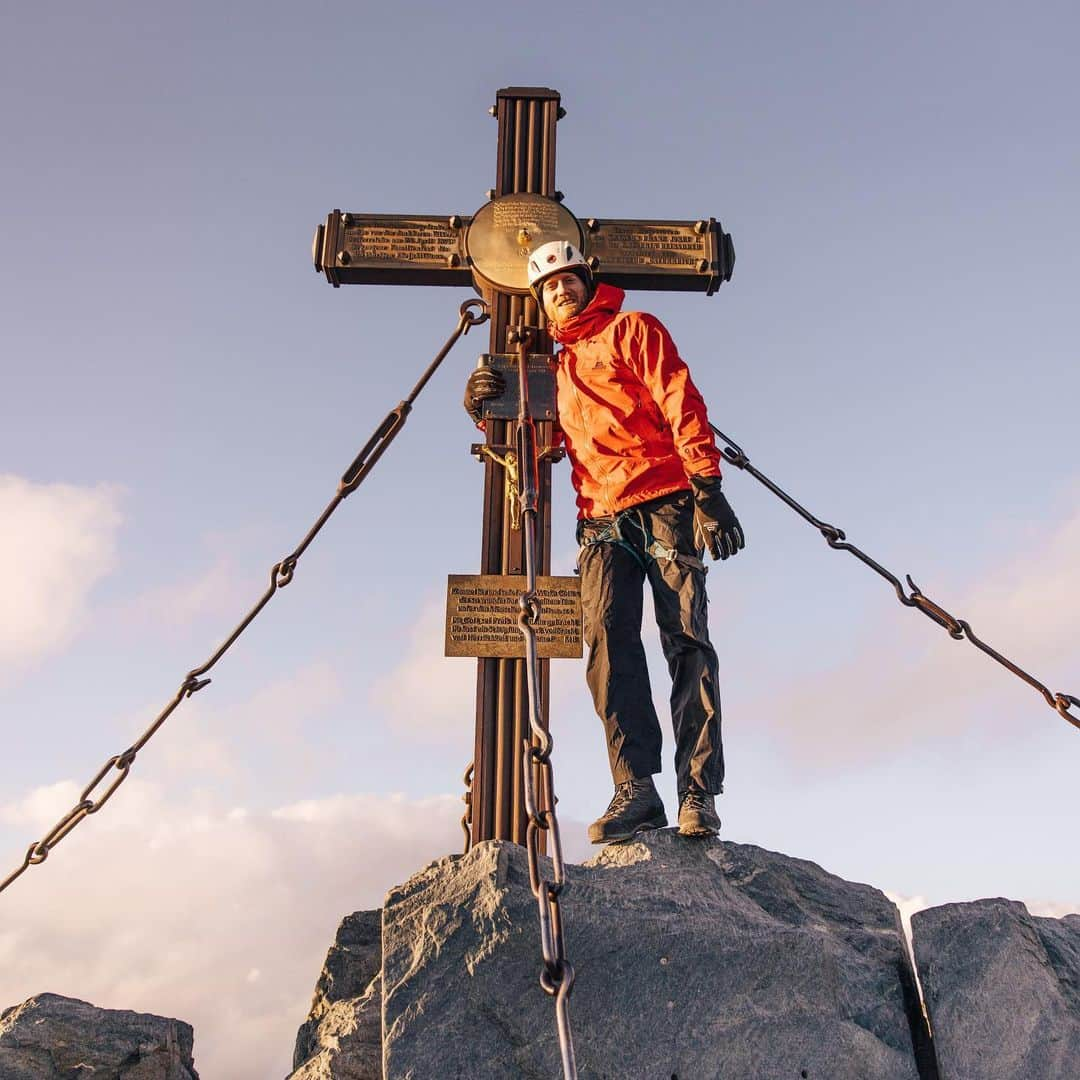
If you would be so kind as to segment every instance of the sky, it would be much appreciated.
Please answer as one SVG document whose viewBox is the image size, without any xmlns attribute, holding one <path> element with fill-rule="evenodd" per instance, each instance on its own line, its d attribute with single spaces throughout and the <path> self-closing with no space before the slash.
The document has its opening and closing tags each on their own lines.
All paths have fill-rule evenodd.
<svg viewBox="0 0 1080 1080">
<path fill-rule="evenodd" d="M 328 501 L 344 468 L 446 339 L 470 290 L 330 286 L 310 268 L 310 234 L 330 210 L 474 214 L 493 182 L 496 126 L 486 111 L 503 85 L 554 86 L 568 111 L 558 128 L 558 185 L 577 216 L 719 218 L 735 238 L 736 274 L 715 296 L 634 293 L 627 304 L 655 312 L 672 331 L 716 422 L 783 488 L 1051 687 L 1080 697 L 1080 460 L 1076 437 L 1080 159 L 1075 5 L 978 3 L 577 5 L 153 4 L 8 6 L 0 36 L 0 366 L 0 567 L 0 878 L 70 805 L 107 757 L 127 747 L 264 590 L 270 566 L 290 551 Z M 441 657 L 445 575 L 479 570 L 481 481 L 460 396 L 487 330 L 458 344 L 367 484 L 346 501 L 300 563 L 295 578 L 143 750 L 115 798 L 0 897 L 0 1008 L 46 991 L 192 1021 L 197 1065 L 206 1080 L 282 1076 L 337 923 L 460 842 L 461 775 L 472 754 L 474 662 Z M 889 585 L 823 540 L 750 478 L 729 468 L 724 487 L 747 532 L 747 550 L 710 570 L 710 626 L 720 657 L 728 770 L 723 837 L 787 853 L 888 891 L 905 907 L 1006 895 L 1048 915 L 1080 910 L 1075 783 L 1080 734 L 1006 670 L 898 603 Z M 588 857 L 585 828 L 611 796 L 603 744 L 578 661 L 554 661 L 550 704 L 559 809 L 572 858 Z M 553 572 L 572 573 L 574 509 L 565 464 L 555 475 Z M 666 723 L 666 672 L 647 620 L 654 695 Z M 674 809 L 669 737 L 660 791 Z"/>
</svg>

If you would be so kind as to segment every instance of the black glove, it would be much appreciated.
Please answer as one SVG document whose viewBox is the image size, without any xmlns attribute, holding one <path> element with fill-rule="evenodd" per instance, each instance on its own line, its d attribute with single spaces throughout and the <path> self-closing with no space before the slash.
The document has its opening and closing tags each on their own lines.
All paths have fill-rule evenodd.
<svg viewBox="0 0 1080 1080">
<path fill-rule="evenodd" d="M 482 404 L 485 400 L 501 396 L 506 388 L 505 380 L 500 372 L 488 367 L 480 367 L 471 373 L 466 383 L 463 405 L 465 410 L 474 422 L 478 424 L 482 419 Z"/>
<path fill-rule="evenodd" d="M 694 525 L 694 540 L 698 549 L 707 549 L 714 560 L 718 559 L 725 560 L 745 547 L 744 535 L 740 524 L 722 491 L 720 477 L 690 477 L 695 502 Z"/>
</svg>

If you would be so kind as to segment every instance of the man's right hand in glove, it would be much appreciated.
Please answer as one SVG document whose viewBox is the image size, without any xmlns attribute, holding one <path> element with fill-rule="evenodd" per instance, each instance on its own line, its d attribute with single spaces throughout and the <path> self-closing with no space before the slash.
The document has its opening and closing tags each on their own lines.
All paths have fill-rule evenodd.
<svg viewBox="0 0 1080 1080">
<path fill-rule="evenodd" d="M 718 559 L 725 560 L 744 548 L 745 540 L 741 526 L 726 498 L 721 492 L 721 477 L 690 477 L 695 503 L 694 526 L 695 541 L 699 549 L 707 549 L 714 560 Z"/>
<path fill-rule="evenodd" d="M 482 405 L 485 400 L 501 396 L 506 388 L 505 380 L 499 372 L 488 367 L 481 367 L 473 371 L 467 379 L 463 403 L 465 410 L 473 421 L 478 425 L 482 420 Z"/>
</svg>

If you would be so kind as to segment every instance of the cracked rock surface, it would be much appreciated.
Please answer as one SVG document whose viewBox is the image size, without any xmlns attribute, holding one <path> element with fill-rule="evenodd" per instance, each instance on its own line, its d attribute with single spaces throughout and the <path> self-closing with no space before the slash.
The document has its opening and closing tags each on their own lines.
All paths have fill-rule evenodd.
<svg viewBox="0 0 1080 1080">
<path fill-rule="evenodd" d="M 5 1080 L 69 1080 L 86 1077 L 95 1080 L 199 1080 L 193 1061 L 193 1033 L 190 1025 L 179 1020 L 124 1010 L 103 1009 L 78 1000 L 46 992 L 0 1013 L 0 1079 Z"/>
</svg>

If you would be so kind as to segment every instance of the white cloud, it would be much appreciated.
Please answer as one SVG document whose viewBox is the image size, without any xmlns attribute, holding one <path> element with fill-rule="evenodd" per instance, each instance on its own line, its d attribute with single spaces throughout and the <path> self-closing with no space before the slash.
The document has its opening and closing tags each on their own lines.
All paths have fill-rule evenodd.
<svg viewBox="0 0 1080 1080">
<path fill-rule="evenodd" d="M 1080 564 L 1077 555 L 1080 550 L 1080 509 L 1048 535 L 986 577 L 970 594 L 972 628 L 983 640 L 992 630 L 995 635 L 1015 634 L 1020 640 L 1023 651 L 1031 654 L 1029 662 L 1063 663 L 1075 654 L 1074 644 L 1080 625 Z M 985 617 L 986 631 L 980 634 L 980 621 Z"/>
<path fill-rule="evenodd" d="M 1061 723 L 1038 695 L 967 642 L 954 641 L 922 615 L 895 608 L 862 635 L 862 644 L 836 668 L 772 692 L 797 704 L 797 708 L 769 711 L 784 728 L 784 747 L 795 756 L 826 766 L 845 767 L 933 737 L 961 732 L 987 721 L 991 704 L 1014 715 L 1024 708 L 1046 723 Z M 984 575 L 975 585 L 950 592 L 919 582 L 930 596 L 958 618 L 967 619 L 977 637 L 1046 682 L 1053 691 L 1076 693 L 1080 675 L 1074 645 L 1080 634 L 1080 567 L 1080 514 L 1078 510 L 1050 533 Z M 1024 733 L 1029 723 L 1010 719 L 1009 730 Z"/>
<path fill-rule="evenodd" d="M 230 559 L 220 556 L 200 577 L 154 586 L 145 591 L 125 607 L 123 614 L 136 624 L 175 628 L 188 626 L 200 618 L 209 615 L 221 615 L 240 612 L 243 599 L 255 600 L 256 591 L 254 587 L 248 589 L 250 599 L 240 586 L 250 584 L 246 580 L 240 581 Z"/>
<path fill-rule="evenodd" d="M 911 937 L 911 917 L 916 913 L 932 905 L 921 895 L 910 897 L 885 891 L 885 896 L 898 908 L 902 922 L 904 931 L 910 947 Z"/>
<path fill-rule="evenodd" d="M 16 826 L 28 826 L 35 829 L 46 826 L 56 820 L 62 808 L 66 810 L 76 803 L 81 789 L 74 781 L 62 781 L 57 783 L 32 789 L 22 800 L 6 805 L 0 805 L 0 823 Z"/>
<path fill-rule="evenodd" d="M 1069 914 L 1080 915 L 1080 898 L 1072 902 L 1064 902 L 1028 899 L 1024 901 L 1030 913 L 1034 916 L 1040 917 L 1061 918 Z"/>
<path fill-rule="evenodd" d="M 230 705 L 219 705 L 212 696 L 213 687 L 183 703 L 183 740 L 163 741 L 161 759 L 170 776 L 193 780 L 199 784 L 216 779 L 224 780 L 233 791 L 241 779 L 257 782 L 252 770 L 253 752 L 243 750 L 244 743 L 257 745 L 260 772 L 266 770 L 269 760 L 278 768 L 285 767 L 292 773 L 316 773 L 320 762 L 304 731 L 345 698 L 339 672 L 327 661 L 315 661 L 265 684 L 243 701 Z M 142 730 L 161 706 L 149 706 L 124 727 L 132 732 Z"/>
<path fill-rule="evenodd" d="M 1069 914 L 1080 914 L 1080 902 L 1067 902 L 1031 899 L 1022 900 L 1030 914 L 1039 917 L 1061 918 Z M 906 934 L 910 943 L 911 937 L 911 917 L 919 911 L 940 905 L 929 901 L 922 895 L 912 897 L 886 892 L 888 899 L 894 903 L 899 910 Z"/>
<path fill-rule="evenodd" d="M 386 891 L 434 858 L 460 849 L 460 798 L 450 795 L 414 801 L 400 796 L 344 795 L 298 803 L 266 812 L 210 805 L 193 797 L 179 805 L 155 786 L 132 777 L 104 813 L 86 821 L 40 866 L 30 868 L 0 899 L 0 1008 L 46 991 L 82 998 L 104 1007 L 133 1009 L 178 1017 L 194 1024 L 196 1063 L 203 1076 L 255 1080 L 288 1073 L 296 1030 L 305 1018 L 317 976 L 340 919 L 355 910 L 379 907 Z M 76 784 L 68 782 L 31 792 L 0 811 L 0 820 L 34 831 L 50 825 L 77 797 Z M 17 851 L 3 861 L 4 872 L 20 860 Z"/>
<path fill-rule="evenodd" d="M 371 704 L 387 714 L 397 732 L 427 738 L 446 732 L 458 732 L 463 719 L 470 721 L 475 711 L 476 661 L 466 658 L 444 658 L 445 615 L 444 600 L 440 597 L 425 605 L 409 634 L 409 643 L 401 662 L 374 681 L 369 691 Z"/>
<path fill-rule="evenodd" d="M 18 671 L 42 657 L 63 647 L 78 631 L 87 608 L 89 594 L 96 583 L 112 569 L 115 557 L 116 536 L 122 519 L 118 507 L 120 493 L 117 488 L 104 485 L 84 488 L 65 484 L 37 484 L 11 474 L 0 477 L 0 564 L 8 569 L 0 596 L 0 677 Z"/>
</svg>

